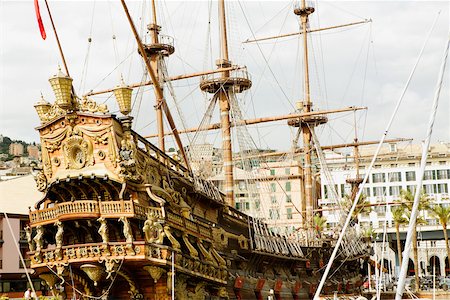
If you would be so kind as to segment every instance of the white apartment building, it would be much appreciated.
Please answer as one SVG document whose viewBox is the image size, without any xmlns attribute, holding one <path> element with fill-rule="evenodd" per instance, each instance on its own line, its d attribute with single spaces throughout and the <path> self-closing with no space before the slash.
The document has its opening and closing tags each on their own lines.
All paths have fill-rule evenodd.
<svg viewBox="0 0 450 300">
<path fill-rule="evenodd" d="M 418 180 L 422 146 L 416 145 L 388 144 L 384 145 L 365 186 L 363 192 L 372 205 L 371 213 L 359 214 L 359 223 L 362 228 L 372 226 L 380 236 L 384 229 L 385 221 L 391 243 L 395 238 L 395 229 L 391 211 L 399 200 L 400 190 L 409 190 L 414 193 Z M 439 143 L 430 146 L 422 188 L 431 199 L 431 203 L 437 204 L 450 205 L 449 193 L 450 177 L 450 143 Z M 432 260 L 439 266 L 439 270 L 443 276 L 445 268 L 450 275 L 450 268 L 445 266 L 446 256 L 444 241 L 421 241 L 420 237 L 425 236 L 427 232 L 438 232 L 442 230 L 439 222 L 427 212 L 420 212 L 421 216 L 425 219 L 426 225 L 418 225 L 419 239 L 419 259 L 421 275 L 430 274 L 430 257 L 437 256 Z M 356 177 L 356 172 L 353 160 L 348 156 L 330 152 L 326 154 L 333 183 L 340 197 L 351 193 L 351 186 L 345 180 Z M 364 177 L 373 155 L 375 148 L 371 147 L 360 148 L 360 176 Z M 334 205 L 330 195 L 330 189 L 324 175 L 322 179 L 322 196 L 319 203 L 323 208 L 330 207 Z M 339 221 L 333 210 L 325 210 L 324 213 L 331 227 Z M 386 251 L 388 258 L 394 266 L 398 264 L 395 254 L 396 250 L 395 245 L 391 251 Z M 403 238 L 406 227 L 401 227 Z M 380 249 L 378 258 L 379 260 L 381 253 Z"/>
</svg>

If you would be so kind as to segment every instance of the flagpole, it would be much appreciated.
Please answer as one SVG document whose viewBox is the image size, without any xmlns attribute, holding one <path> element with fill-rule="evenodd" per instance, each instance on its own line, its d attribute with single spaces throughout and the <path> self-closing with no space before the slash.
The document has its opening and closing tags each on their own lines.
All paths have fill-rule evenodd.
<svg viewBox="0 0 450 300">
<path fill-rule="evenodd" d="M 59 50 L 62 60 L 67 76 L 71 77 L 70 76 L 66 61 L 64 55 L 59 39 L 55 26 L 53 20 L 50 10 L 47 0 L 44 0 L 46 5 L 47 10 L 49 15 L 52 26 L 56 39 Z"/>
</svg>

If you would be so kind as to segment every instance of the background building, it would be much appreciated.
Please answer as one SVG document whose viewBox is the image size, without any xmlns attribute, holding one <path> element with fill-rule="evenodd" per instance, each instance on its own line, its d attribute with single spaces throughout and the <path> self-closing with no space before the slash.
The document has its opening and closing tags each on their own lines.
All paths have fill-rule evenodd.
<svg viewBox="0 0 450 300">
<path fill-rule="evenodd" d="M 16 156 L 22 156 L 24 153 L 24 146 L 20 143 L 11 143 L 9 146 L 9 154 Z"/>
<path fill-rule="evenodd" d="M 38 146 L 34 145 L 28 145 L 27 148 L 27 150 L 29 158 L 37 160 L 39 159 L 39 150 Z"/>
<path fill-rule="evenodd" d="M 28 207 L 33 206 L 37 200 L 41 199 L 42 193 L 38 192 L 32 175 L 28 175 L 17 178 L 4 181 L 0 181 L 0 272 L 1 276 L 0 281 L 0 296 L 5 295 L 11 298 L 22 298 L 28 285 L 25 275 L 25 270 L 20 260 L 14 238 L 17 242 L 20 250 L 25 259 L 25 263 L 28 265 L 29 261 L 26 256 L 28 249 L 28 244 L 24 228 L 29 222 Z M 42 290 L 40 279 L 33 279 L 33 284 L 37 292 Z M 8 216 L 12 230 L 9 229 L 4 213 Z"/>
<path fill-rule="evenodd" d="M 393 218 L 392 209 L 398 206 L 401 200 L 400 195 L 400 190 L 408 190 L 414 193 L 417 184 L 422 150 L 422 145 L 414 145 L 388 144 L 383 146 L 369 177 L 368 181 L 364 188 L 364 194 L 371 205 L 371 211 L 358 214 L 359 226 L 363 228 L 373 227 L 380 237 L 384 230 L 385 221 L 388 235 L 388 242 L 391 248 L 389 259 L 393 266 L 399 265 L 396 255 L 392 255 L 396 250 L 395 224 Z M 450 205 L 449 193 L 450 177 L 450 144 L 441 143 L 430 146 L 422 187 L 430 201 L 431 205 L 441 204 L 445 206 Z M 439 266 L 438 270 L 443 276 L 445 268 L 450 275 L 449 265 L 445 263 L 447 257 L 442 235 L 442 228 L 436 218 L 428 211 L 421 211 L 420 215 L 425 221 L 425 225 L 417 225 L 418 233 L 420 275 L 430 274 L 430 257 L 437 256 L 433 259 Z M 339 196 L 343 197 L 351 193 L 351 186 L 345 180 L 356 177 L 355 165 L 351 156 L 328 152 L 327 157 L 333 183 Z M 360 148 L 360 174 L 363 178 L 375 151 L 374 147 Z M 335 201 L 331 197 L 329 182 L 322 175 L 322 195 L 320 203 L 324 208 L 333 206 Z M 325 210 L 324 213 L 330 226 L 335 225 L 339 217 L 331 210 Z M 401 240 L 405 239 L 406 224 L 401 226 Z M 410 256 L 412 265 L 412 252 Z"/>
</svg>

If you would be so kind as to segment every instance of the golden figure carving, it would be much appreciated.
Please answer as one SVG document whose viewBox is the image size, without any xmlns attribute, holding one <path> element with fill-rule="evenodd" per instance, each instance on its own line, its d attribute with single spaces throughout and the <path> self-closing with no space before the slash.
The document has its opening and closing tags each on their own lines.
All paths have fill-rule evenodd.
<svg viewBox="0 0 450 300">
<path fill-rule="evenodd" d="M 36 234 L 34 238 L 33 239 L 35 243 L 36 247 L 36 250 L 35 257 L 38 262 L 41 262 L 42 258 L 41 253 L 41 251 L 43 247 L 43 242 L 44 228 L 40 225 L 39 224 L 36 228 Z"/>
<path fill-rule="evenodd" d="M 123 233 L 125 237 L 127 244 L 127 252 L 134 255 L 135 253 L 132 243 L 133 243 L 133 236 L 132 229 L 128 220 L 127 217 L 120 217 L 119 220 L 120 221 L 123 223 Z"/>
<path fill-rule="evenodd" d="M 98 230 L 98 233 L 100 234 L 103 243 L 109 243 L 109 232 L 106 219 L 102 217 L 101 217 L 96 220 L 100 223 L 100 226 Z"/>
<path fill-rule="evenodd" d="M 150 212 L 151 213 L 147 213 L 147 220 L 144 222 L 143 231 L 145 235 L 145 239 L 147 243 L 153 243 L 162 244 L 165 235 L 163 227 L 157 219 L 154 213 Z"/>
<path fill-rule="evenodd" d="M 136 161 L 136 148 L 135 143 L 130 131 L 125 131 L 124 136 L 121 142 L 121 145 L 119 153 L 119 166 L 121 167 L 120 171 L 120 175 L 126 179 L 140 182 L 142 180 L 142 176 L 137 172 Z"/>
<path fill-rule="evenodd" d="M 32 237 L 32 231 L 30 227 L 28 225 L 24 228 L 26 236 L 30 251 L 34 251 L 35 249 Z"/>
<path fill-rule="evenodd" d="M 57 227 L 57 231 L 55 235 L 56 247 L 56 254 L 59 260 L 60 259 L 62 258 L 63 234 L 64 234 L 64 228 L 62 222 L 58 221 L 56 221 L 54 225 L 55 226 Z"/>
</svg>

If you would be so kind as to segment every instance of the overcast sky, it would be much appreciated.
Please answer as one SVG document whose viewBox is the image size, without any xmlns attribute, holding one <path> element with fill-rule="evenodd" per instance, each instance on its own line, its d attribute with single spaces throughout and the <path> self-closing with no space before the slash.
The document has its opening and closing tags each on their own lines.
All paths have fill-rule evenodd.
<svg viewBox="0 0 450 300">
<path fill-rule="evenodd" d="M 424 138 L 444 46 L 449 30 L 449 1 L 319 1 L 311 18 L 311 29 L 372 19 L 372 23 L 312 34 L 309 40 L 311 80 L 311 92 L 314 109 L 331 109 L 352 106 L 367 106 L 369 111 L 356 113 L 357 129 L 360 140 L 372 140 L 380 138 L 437 14 L 441 12 L 389 136 L 412 138 L 418 143 Z M 245 118 L 263 117 L 287 114 L 292 112 L 303 91 L 301 40 L 299 36 L 254 44 L 242 44 L 247 38 L 294 32 L 299 29 L 298 18 L 292 13 L 293 1 L 241 1 L 227 1 L 228 28 L 231 59 L 234 63 L 247 66 L 253 81 L 253 89 L 239 97 Z M 27 141 L 39 141 L 35 128 L 40 123 L 32 105 L 39 100 L 41 91 L 47 101 L 55 101 L 47 78 L 55 73 L 61 61 L 44 1 L 40 1 L 41 13 L 47 33 L 47 40 L 41 39 L 36 19 L 33 1 L 0 1 L 0 134 Z M 54 19 L 77 94 L 81 95 L 88 91 L 110 88 L 118 84 L 121 73 L 126 83 L 140 82 L 143 78 L 142 62 L 136 50 L 136 44 L 119 1 L 49 1 Z M 171 76 L 216 68 L 213 61 L 219 56 L 219 39 L 217 27 L 217 1 L 164 1 L 158 3 L 158 22 L 162 27 L 162 33 L 175 38 L 175 53 L 167 61 L 168 71 Z M 198 88 L 199 78 L 172 82 L 186 127 L 198 126 L 209 100 Z M 289 149 L 293 134 L 284 121 L 250 128 L 253 139 L 260 148 Z M 330 122 L 317 130 L 323 144 L 350 142 L 353 138 L 353 113 L 329 115 Z M 145 135 L 155 132 L 153 107 L 154 97 L 152 89 L 147 87 L 134 93 L 135 130 Z M 433 137 L 434 141 L 450 141 L 450 78 L 448 65 Z M 138 28 L 148 24 L 150 16 L 149 2 L 128 1 L 130 11 Z M 117 106 L 109 93 L 93 98 L 101 103 L 105 102 L 113 113 L 117 111 Z M 172 100 L 169 96 L 168 100 L 179 127 L 183 127 Z M 209 134 L 209 141 L 218 143 L 220 136 L 217 132 Z M 216 107 L 213 123 L 219 121 Z M 89 36 L 93 39 L 90 47 L 88 41 Z"/>
</svg>

